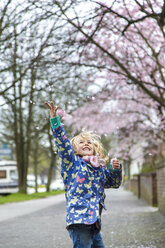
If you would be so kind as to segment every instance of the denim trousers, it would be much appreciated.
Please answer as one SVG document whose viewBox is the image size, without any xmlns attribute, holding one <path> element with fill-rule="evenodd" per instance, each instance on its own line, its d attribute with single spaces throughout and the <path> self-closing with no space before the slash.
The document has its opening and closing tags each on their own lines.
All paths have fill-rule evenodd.
<svg viewBox="0 0 165 248">
<path fill-rule="evenodd" d="M 69 229 L 68 231 L 71 239 L 72 239 L 73 243 L 73 248 L 105 248 L 102 237 L 101 238 L 101 233 L 99 232 L 95 234 L 93 234 L 89 228 L 84 225 L 81 227 L 74 227 Z"/>
</svg>

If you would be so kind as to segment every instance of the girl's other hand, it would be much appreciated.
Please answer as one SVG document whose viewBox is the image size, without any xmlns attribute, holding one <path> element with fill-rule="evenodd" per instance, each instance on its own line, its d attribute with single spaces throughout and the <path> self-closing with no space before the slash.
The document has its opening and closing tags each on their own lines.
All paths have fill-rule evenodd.
<svg viewBox="0 0 165 248">
<path fill-rule="evenodd" d="M 57 115 L 57 111 L 59 107 L 59 106 L 54 107 L 54 105 L 53 101 L 49 102 L 51 103 L 45 102 L 46 107 L 47 106 L 49 110 L 50 117 L 53 118 Z"/>
<path fill-rule="evenodd" d="M 112 168 L 116 170 L 120 168 L 120 161 L 118 159 L 114 158 L 112 159 L 111 160 L 111 164 Z"/>
</svg>

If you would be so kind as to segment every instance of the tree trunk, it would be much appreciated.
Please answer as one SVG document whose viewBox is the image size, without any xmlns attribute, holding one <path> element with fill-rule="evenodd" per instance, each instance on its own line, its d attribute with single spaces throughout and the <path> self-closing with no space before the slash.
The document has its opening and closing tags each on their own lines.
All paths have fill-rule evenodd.
<svg viewBox="0 0 165 248">
<path fill-rule="evenodd" d="M 13 105 L 12 103 L 12 108 L 14 116 L 14 139 L 16 150 L 16 157 L 18 170 L 19 178 L 18 185 L 19 183 L 19 192 L 24 193 L 26 193 L 26 182 L 24 179 L 24 145 L 23 134 L 22 117 L 21 108 L 22 100 L 21 98 L 18 105 L 17 94 L 21 95 L 21 81 L 19 87 L 19 91 L 18 93 L 16 84 L 14 84 L 13 92 L 14 98 L 15 100 Z M 14 28 L 14 39 L 15 37 L 14 44 L 13 63 L 13 78 L 14 82 L 18 81 L 17 80 L 17 35 L 15 27 Z"/>
<path fill-rule="evenodd" d="M 39 149 L 38 140 L 38 133 L 36 130 L 35 135 L 35 141 L 34 152 L 33 150 L 34 154 L 34 168 L 35 182 L 35 191 L 37 194 L 38 190 L 38 179 L 37 181 L 38 177 L 38 147 Z"/>
<path fill-rule="evenodd" d="M 57 155 L 53 153 L 51 155 L 51 160 L 48 173 L 48 177 L 47 188 L 46 189 L 48 193 L 50 190 L 50 185 L 52 180 L 52 176 L 53 168 L 57 160 Z"/>
</svg>

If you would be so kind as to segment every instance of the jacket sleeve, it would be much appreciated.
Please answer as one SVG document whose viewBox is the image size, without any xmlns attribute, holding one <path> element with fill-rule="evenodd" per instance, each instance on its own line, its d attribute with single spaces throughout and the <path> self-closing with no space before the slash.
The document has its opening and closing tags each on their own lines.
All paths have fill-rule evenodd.
<svg viewBox="0 0 165 248">
<path fill-rule="evenodd" d="M 122 165 L 120 165 L 120 168 L 118 170 L 112 169 L 111 164 L 109 165 L 109 169 L 105 168 L 104 174 L 105 176 L 105 182 L 104 187 L 107 188 L 119 188 L 120 184 L 121 186 L 122 178 Z"/>
<path fill-rule="evenodd" d="M 55 137 L 55 142 L 57 146 L 59 156 L 61 160 L 61 167 L 62 165 L 61 172 L 61 173 L 63 177 L 65 173 L 65 179 L 68 173 L 71 173 L 74 167 L 74 165 L 73 165 L 76 159 L 77 159 L 74 153 L 73 148 L 67 136 L 64 128 L 61 124 L 58 116 L 55 117 L 50 119 L 51 123 L 51 126 L 53 134 L 54 139 Z"/>
</svg>

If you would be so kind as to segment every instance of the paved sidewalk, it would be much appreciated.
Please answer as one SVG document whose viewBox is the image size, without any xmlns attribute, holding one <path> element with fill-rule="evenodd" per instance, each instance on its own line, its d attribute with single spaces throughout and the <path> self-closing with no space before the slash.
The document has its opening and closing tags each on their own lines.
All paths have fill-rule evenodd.
<svg viewBox="0 0 165 248">
<path fill-rule="evenodd" d="M 48 207 L 59 203 L 61 202 L 65 202 L 65 198 L 64 194 L 60 194 L 60 195 L 53 196 L 41 199 L 38 199 L 21 202 L 13 203 L 11 203 L 0 205 L 0 221 L 3 221 L 11 219 L 16 217 L 23 216 Z"/>
<path fill-rule="evenodd" d="M 3 206 L 0 206 L 0 216 L 1 220 L 0 225 L 0 248 L 61 248 L 72 248 L 72 243 L 65 228 L 65 222 L 66 208 L 64 199 L 64 195 L 57 196 L 41 200 L 37 200 L 29 202 L 10 204 Z M 159 213 L 157 208 L 150 207 L 144 201 L 138 200 L 131 192 L 127 192 L 121 188 L 119 189 L 112 189 L 106 190 L 106 204 L 107 210 L 103 211 L 102 220 L 102 234 L 106 247 L 107 248 L 165 248 L 165 217 Z M 2 217 L 5 212 L 6 211 L 11 217 L 2 221 Z M 7 210 L 1 211 L 4 206 Z M 24 211 L 24 208 L 30 211 Z"/>
<path fill-rule="evenodd" d="M 107 190 L 107 197 L 106 199 L 107 211 L 104 211 L 102 218 L 103 226 L 102 230 L 105 243 L 107 248 L 165 248 L 165 217 L 158 210 L 158 209 L 150 206 L 144 201 L 140 200 L 130 192 L 124 190 L 121 188 L 119 189 L 113 189 Z"/>
</svg>

